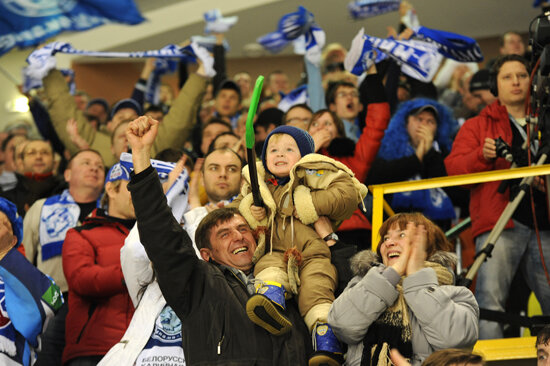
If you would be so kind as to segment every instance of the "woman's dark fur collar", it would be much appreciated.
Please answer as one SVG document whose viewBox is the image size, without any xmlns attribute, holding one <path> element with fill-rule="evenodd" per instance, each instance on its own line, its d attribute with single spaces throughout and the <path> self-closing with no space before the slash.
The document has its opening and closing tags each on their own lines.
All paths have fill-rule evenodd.
<svg viewBox="0 0 550 366">
<path fill-rule="evenodd" d="M 380 257 L 374 252 L 370 250 L 364 250 L 354 255 L 350 260 L 350 267 L 353 275 L 363 277 L 373 267 L 381 264 L 382 262 Z M 428 261 L 440 264 L 445 267 L 450 268 L 455 268 L 457 263 L 457 256 L 453 253 L 442 251 L 436 251 L 428 260 Z"/>
<path fill-rule="evenodd" d="M 355 145 L 354 141 L 346 137 L 337 137 L 332 140 L 327 149 L 328 153 L 332 156 L 337 157 L 353 156 L 355 149 Z"/>
</svg>

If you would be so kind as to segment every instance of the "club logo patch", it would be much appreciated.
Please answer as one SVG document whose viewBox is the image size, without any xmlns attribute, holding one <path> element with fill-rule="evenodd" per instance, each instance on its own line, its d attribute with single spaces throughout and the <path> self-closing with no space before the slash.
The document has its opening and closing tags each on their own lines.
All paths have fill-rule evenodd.
<svg viewBox="0 0 550 366">
<path fill-rule="evenodd" d="M 167 305 L 162 311 L 156 321 L 155 330 L 152 337 L 162 341 L 175 342 L 181 342 L 181 322 L 173 310 Z"/>
<path fill-rule="evenodd" d="M 321 325 L 316 328 L 317 335 L 322 336 L 323 336 L 327 333 L 328 329 L 328 326 L 326 325 Z"/>
</svg>

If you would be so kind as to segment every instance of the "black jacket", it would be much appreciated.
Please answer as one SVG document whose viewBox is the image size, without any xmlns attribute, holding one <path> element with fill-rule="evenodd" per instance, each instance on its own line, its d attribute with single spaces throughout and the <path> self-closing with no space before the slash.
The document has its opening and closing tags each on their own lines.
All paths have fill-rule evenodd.
<svg viewBox="0 0 550 366">
<path fill-rule="evenodd" d="M 155 268 L 161 290 L 167 302 L 182 321 L 183 347 L 187 365 L 305 365 L 311 352 L 311 338 L 293 300 L 287 303 L 287 314 L 294 326 L 290 332 L 282 336 L 273 336 L 265 330 L 251 322 L 247 316 L 245 306 L 249 296 L 245 286 L 234 274 L 215 264 L 202 261 L 196 255 L 189 237 L 173 217 L 170 209 L 167 205 L 158 177 L 153 168 L 148 169 L 133 177 L 128 187 L 131 192 L 137 218 L 139 234 L 147 253 Z"/>
<path fill-rule="evenodd" d="M 17 185 L 13 189 L 6 191 L 0 191 L 0 196 L 9 200 L 17 206 L 18 213 L 21 217 L 25 216 L 26 212 L 36 200 L 49 197 L 60 193 L 68 187 L 62 176 L 52 175 L 42 179 L 35 179 L 16 173 L 17 181 Z"/>
</svg>

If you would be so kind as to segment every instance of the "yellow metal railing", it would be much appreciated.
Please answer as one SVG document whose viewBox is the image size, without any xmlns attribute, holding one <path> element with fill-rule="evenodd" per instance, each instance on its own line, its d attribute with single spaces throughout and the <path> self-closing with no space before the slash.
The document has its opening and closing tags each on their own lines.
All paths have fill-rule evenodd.
<svg viewBox="0 0 550 366">
<path fill-rule="evenodd" d="M 442 187 L 476 184 L 486 182 L 521 178 L 529 176 L 535 176 L 550 175 L 550 165 L 543 165 L 502 170 L 498 170 L 469 174 L 412 181 L 383 184 L 370 186 L 370 190 L 373 195 L 372 236 L 372 247 L 375 252 L 379 241 L 379 234 L 378 232 L 383 220 L 384 194 L 403 192 Z M 483 355 L 486 361 L 521 359 L 536 357 L 535 340 L 534 336 L 524 338 L 515 338 L 488 340 L 481 340 L 476 343 L 474 350 Z"/>
<path fill-rule="evenodd" d="M 373 251 L 375 250 L 378 243 L 378 231 L 382 223 L 383 217 L 383 198 L 384 194 L 403 192 L 434 188 L 482 183 L 492 181 L 521 178 L 529 176 L 550 175 L 550 165 L 526 167 L 512 169 L 498 170 L 469 174 L 444 177 L 412 181 L 408 181 L 369 186 L 373 197 L 372 238 Z"/>
</svg>

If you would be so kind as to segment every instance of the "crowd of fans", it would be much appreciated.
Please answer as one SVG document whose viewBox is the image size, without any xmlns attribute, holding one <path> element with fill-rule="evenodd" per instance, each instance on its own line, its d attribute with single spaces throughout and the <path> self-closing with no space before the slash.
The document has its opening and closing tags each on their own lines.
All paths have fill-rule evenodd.
<svg viewBox="0 0 550 366">
<path fill-rule="evenodd" d="M 380 228 L 380 242 L 371 244 L 370 203 L 365 185 L 414 180 L 511 168 L 495 143 L 499 137 L 510 146 L 516 166 L 525 166 L 536 157 L 539 144 L 526 120 L 525 103 L 530 85 L 526 46 L 519 32 L 503 34 L 499 57 L 482 65 L 446 60 L 433 82 L 423 82 L 401 73 L 395 60 L 387 59 L 372 66 L 359 78 L 345 70 L 346 48 L 337 44 L 326 45 L 319 67 L 306 66 L 309 101 L 289 105 L 285 97 L 293 89 L 284 70 L 268 70 L 254 125 L 256 162 L 246 160 L 245 127 L 254 84 L 246 70 L 231 77 L 225 73 L 225 34 L 217 34 L 212 54 L 216 76 L 209 77 L 202 58 L 192 74 L 182 60 L 179 70 L 180 91 L 161 83 L 157 105 L 146 102 L 145 86 L 156 64 L 148 59 L 130 97 L 113 103 L 81 91 L 73 94 L 60 70 L 49 70 L 40 92 L 27 95 L 39 139 L 26 124 L 17 124 L 1 133 L 0 218 L 0 319 L 0 363 L 8 365 L 183 365 L 187 364 L 352 365 L 484 365 L 482 358 L 469 352 L 477 340 L 516 335 L 512 326 L 480 318 L 480 309 L 504 312 L 525 301 L 522 296 L 509 296 L 526 287 L 535 293 L 544 315 L 550 315 L 550 224 L 544 178 L 537 178 L 496 242 L 491 258 L 481 266 L 473 292 L 456 284 L 456 276 L 463 268 L 444 232 L 470 215 L 472 241 L 461 242 L 471 252 L 480 250 L 503 210 L 521 188 L 516 180 L 501 189 L 498 181 L 469 186 L 396 193 L 386 198 L 395 213 Z M 536 343 L 539 365 L 547 364 L 550 328 L 541 329 Z M 258 183 L 251 179 L 249 165 L 255 165 Z M 411 8 L 403 1 L 402 16 Z"/>
</svg>

